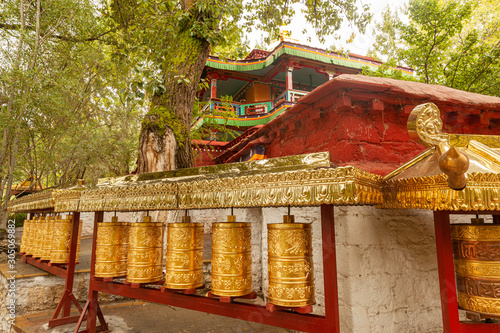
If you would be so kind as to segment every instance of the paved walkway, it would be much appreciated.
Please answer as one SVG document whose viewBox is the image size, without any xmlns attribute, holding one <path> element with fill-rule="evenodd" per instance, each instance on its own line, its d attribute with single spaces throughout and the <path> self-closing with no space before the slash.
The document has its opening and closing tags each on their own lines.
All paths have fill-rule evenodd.
<svg viewBox="0 0 500 333">
<path fill-rule="evenodd" d="M 251 333 L 284 333 L 293 331 L 231 318 L 163 305 L 136 301 L 127 301 L 127 302 L 104 304 L 102 309 L 111 332 L 116 333 L 162 333 L 166 332 L 179 333 Z M 76 324 L 69 324 L 51 329 L 47 328 L 47 322 L 53 316 L 53 311 L 45 311 L 38 313 L 31 313 L 16 319 L 16 328 L 12 331 L 20 333 L 71 333 L 75 328 Z"/>
</svg>

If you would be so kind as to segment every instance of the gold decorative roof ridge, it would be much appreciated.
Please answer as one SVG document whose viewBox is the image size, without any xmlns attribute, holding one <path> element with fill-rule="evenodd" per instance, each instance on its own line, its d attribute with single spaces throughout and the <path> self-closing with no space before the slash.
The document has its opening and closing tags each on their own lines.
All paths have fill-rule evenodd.
<svg viewBox="0 0 500 333">
<path fill-rule="evenodd" d="M 195 168 L 183 171 L 164 172 L 137 177 L 103 178 L 96 188 L 60 190 L 54 191 L 51 196 L 51 206 L 56 212 L 77 211 L 134 211 L 157 210 L 195 209 L 235 207 L 288 206 L 305 206 L 325 204 L 350 205 L 373 205 L 382 203 L 382 194 L 380 188 L 382 177 L 352 166 L 336 167 L 330 161 L 329 152 L 322 152 L 257 161 L 236 163 L 229 165 L 216 166 L 212 168 Z M 20 206 L 16 199 L 10 206 L 10 211 L 28 211 L 38 209 L 37 203 L 33 202 Z"/>
</svg>

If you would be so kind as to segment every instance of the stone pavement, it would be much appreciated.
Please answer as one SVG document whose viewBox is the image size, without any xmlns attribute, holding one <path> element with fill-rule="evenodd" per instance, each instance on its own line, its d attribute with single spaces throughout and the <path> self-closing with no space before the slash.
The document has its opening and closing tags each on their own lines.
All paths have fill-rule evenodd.
<svg viewBox="0 0 500 333">
<path fill-rule="evenodd" d="M 116 333 L 161 333 L 165 332 L 180 333 L 241 333 L 277 333 L 294 332 L 289 330 L 274 327 L 211 314 L 163 305 L 138 301 L 127 301 L 117 303 L 103 304 L 102 309 L 111 332 Z M 69 324 L 48 330 L 47 323 L 54 311 L 46 311 L 38 313 L 31 313 L 16 319 L 16 327 L 10 332 L 23 333 L 72 333 L 76 324 Z"/>
</svg>

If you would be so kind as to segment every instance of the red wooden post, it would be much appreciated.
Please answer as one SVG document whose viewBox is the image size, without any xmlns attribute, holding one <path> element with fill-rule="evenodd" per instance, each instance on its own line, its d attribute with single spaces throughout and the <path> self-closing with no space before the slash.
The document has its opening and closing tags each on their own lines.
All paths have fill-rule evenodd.
<svg viewBox="0 0 500 333">
<path fill-rule="evenodd" d="M 444 333 L 456 333 L 460 332 L 460 328 L 456 288 L 454 267 L 450 224 L 449 217 L 449 212 L 445 211 L 434 211 L 434 219 L 437 255 L 439 280 Z"/>
<path fill-rule="evenodd" d="M 98 303 L 98 292 L 94 290 L 94 285 L 95 280 L 94 276 L 95 272 L 96 249 L 97 229 L 97 222 L 103 222 L 104 213 L 101 211 L 99 212 L 95 212 L 94 223 L 93 237 L 92 244 L 91 263 L 90 272 L 89 295 L 89 312 L 87 320 L 87 332 L 96 332 L 96 327 Z"/>
<path fill-rule="evenodd" d="M 321 218 L 322 236 L 323 258 L 324 292 L 325 296 L 325 312 L 327 332 L 340 332 L 339 321 L 338 292 L 337 276 L 336 255 L 335 230 L 334 221 L 334 205 L 321 205 Z"/>
<path fill-rule="evenodd" d="M 68 263 L 67 263 L 66 268 L 63 268 L 34 260 L 27 260 L 27 262 L 46 271 L 59 276 L 65 278 L 65 289 L 57 308 L 52 318 L 48 324 L 49 327 L 53 327 L 70 323 L 74 323 L 78 320 L 79 316 L 73 316 L 72 318 L 70 313 L 72 301 L 81 313 L 82 309 L 72 292 L 74 283 L 74 275 L 76 263 L 76 252 L 77 248 L 80 214 L 79 212 L 73 212 L 73 217 L 71 229 L 70 243 Z M 62 309 L 62 318 L 58 318 L 58 317 Z"/>
</svg>

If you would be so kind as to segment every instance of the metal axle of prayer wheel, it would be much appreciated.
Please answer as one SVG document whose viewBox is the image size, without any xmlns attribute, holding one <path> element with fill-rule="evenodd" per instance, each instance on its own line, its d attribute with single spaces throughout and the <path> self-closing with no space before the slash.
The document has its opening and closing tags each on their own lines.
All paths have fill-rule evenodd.
<svg viewBox="0 0 500 333">
<path fill-rule="evenodd" d="M 97 223 L 96 251 L 95 254 L 95 269 L 94 276 L 99 277 L 106 278 L 121 277 L 127 275 L 127 256 L 129 245 L 129 234 L 130 222 L 118 222 L 118 217 L 112 217 L 112 222 L 101 222 Z"/>
<path fill-rule="evenodd" d="M 174 289 L 183 290 L 199 288 L 203 286 L 203 253 L 204 231 L 203 223 L 192 223 L 189 216 L 183 216 L 182 223 L 168 223 L 167 228 L 166 270 L 165 284 L 164 287 L 168 289 Z"/>
<path fill-rule="evenodd" d="M 228 215 L 228 222 L 213 223 L 212 228 L 212 270 L 211 293 L 218 296 L 223 296 L 236 297 L 248 295 L 252 293 L 252 280 L 251 231 L 251 223 L 236 222 L 236 217 L 233 215 Z"/>
<path fill-rule="evenodd" d="M 33 222 L 29 219 L 26 219 L 23 223 L 23 230 L 21 240 L 20 249 L 20 253 L 25 254 L 26 254 L 26 250 L 29 236 L 31 226 Z"/>
<path fill-rule="evenodd" d="M 483 316 L 500 317 L 500 225 L 496 224 L 485 224 L 483 219 L 479 218 L 472 219 L 472 224 L 452 224 L 451 229 L 456 277 L 458 293 L 457 295 L 459 307 L 464 310 L 477 313 Z"/>
<path fill-rule="evenodd" d="M 150 216 L 145 216 L 143 222 L 131 223 L 129 230 L 129 247 L 127 257 L 127 274 L 126 281 L 129 283 L 152 283 L 160 281 L 162 277 L 163 239 L 163 222 L 151 222 Z"/>
<path fill-rule="evenodd" d="M 294 215 L 286 215 L 282 218 L 284 223 L 272 224 L 268 224 L 268 263 L 269 285 L 269 303 L 283 307 L 303 307 L 315 304 L 315 290 L 313 273 L 312 244 L 311 223 L 294 223 Z"/>
<path fill-rule="evenodd" d="M 37 226 L 35 230 L 35 232 L 32 236 L 33 242 L 32 250 L 34 259 L 35 258 L 40 258 L 42 257 L 43 241 L 45 230 L 47 219 L 46 221 L 46 216 L 43 216 L 38 219 Z"/>
<path fill-rule="evenodd" d="M 50 260 L 51 253 L 52 249 L 53 227 L 54 223 L 54 216 L 48 216 L 46 219 L 44 230 L 43 240 L 42 244 L 41 259 L 44 260 Z"/>
</svg>

